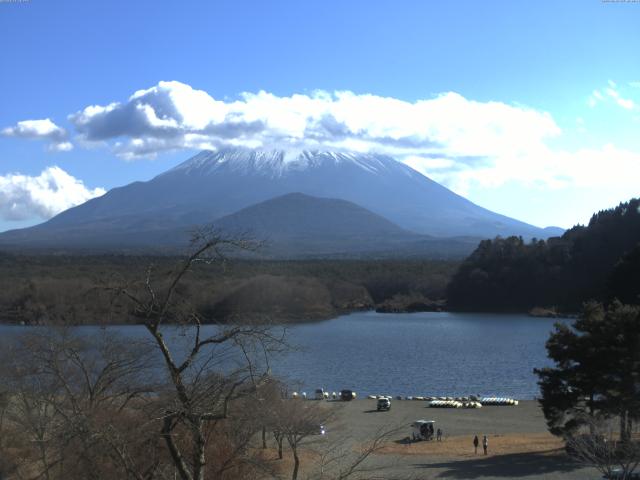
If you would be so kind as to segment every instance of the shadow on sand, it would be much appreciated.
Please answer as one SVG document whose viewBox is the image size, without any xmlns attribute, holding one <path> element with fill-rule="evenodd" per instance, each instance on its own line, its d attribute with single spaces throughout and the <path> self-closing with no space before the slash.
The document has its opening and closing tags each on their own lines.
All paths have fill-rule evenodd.
<svg viewBox="0 0 640 480">
<path fill-rule="evenodd" d="M 414 468 L 421 468 L 440 471 L 433 478 L 473 479 L 485 477 L 514 478 L 530 476 L 535 477 L 545 475 L 556 474 L 560 479 L 562 474 L 566 474 L 582 467 L 569 459 L 558 450 L 551 450 L 543 452 L 509 454 L 484 457 L 480 455 L 476 458 L 465 460 L 425 464 L 414 464 Z"/>
<path fill-rule="evenodd" d="M 430 442 L 428 443 L 435 442 L 439 443 L 441 442 L 434 439 L 428 440 L 415 440 L 408 436 L 398 440 L 395 440 L 394 443 L 401 445 L 407 445 L 417 443 L 425 443 Z"/>
</svg>

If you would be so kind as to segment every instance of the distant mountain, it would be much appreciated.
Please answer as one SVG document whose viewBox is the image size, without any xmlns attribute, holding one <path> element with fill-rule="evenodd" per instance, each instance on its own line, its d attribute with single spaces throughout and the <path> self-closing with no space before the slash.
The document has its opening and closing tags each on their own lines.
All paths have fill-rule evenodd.
<svg viewBox="0 0 640 480">
<path fill-rule="evenodd" d="M 251 237 L 265 239 L 264 251 L 268 254 L 280 257 L 319 256 L 345 256 L 364 255 L 389 256 L 401 251 L 406 255 L 426 255 L 440 257 L 461 257 L 471 252 L 479 240 L 478 238 L 461 238 L 442 240 L 438 238 L 421 235 L 405 230 L 382 217 L 349 201 L 313 197 L 299 193 L 291 193 L 262 202 L 215 221 L 214 225 L 223 231 L 242 234 L 247 232 Z"/>
<path fill-rule="evenodd" d="M 513 235 L 544 238 L 553 233 L 490 211 L 476 205 L 390 157 L 384 155 L 325 152 L 305 152 L 294 154 L 282 151 L 259 151 L 244 149 L 228 149 L 215 152 L 205 151 L 147 182 L 135 182 L 123 187 L 113 189 L 103 196 L 66 211 L 38 226 L 0 234 L 0 244 L 27 247 L 80 248 L 101 248 L 120 249 L 173 246 L 185 239 L 185 231 L 197 225 L 213 222 L 250 206 L 287 194 L 297 192 L 316 197 L 345 200 L 365 209 L 410 232 L 438 237 L 489 237 Z"/>
<path fill-rule="evenodd" d="M 552 237 L 562 236 L 565 232 L 565 229 L 564 229 L 560 227 L 553 226 L 549 226 L 542 229 L 544 234 L 540 237 L 536 238 L 544 239 Z"/>
<path fill-rule="evenodd" d="M 356 239 L 364 241 L 368 239 L 381 238 L 419 239 L 421 236 L 403 229 L 382 217 L 346 200 L 318 198 L 300 193 L 290 193 L 251 206 L 217 220 L 213 224 L 226 231 L 252 231 L 260 236 L 278 240 Z"/>
</svg>

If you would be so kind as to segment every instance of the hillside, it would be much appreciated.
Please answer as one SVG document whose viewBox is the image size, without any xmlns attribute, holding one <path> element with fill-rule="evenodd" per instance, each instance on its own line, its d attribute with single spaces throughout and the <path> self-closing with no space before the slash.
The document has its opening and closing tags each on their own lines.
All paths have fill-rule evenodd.
<svg viewBox="0 0 640 480">
<path fill-rule="evenodd" d="M 528 243 L 517 237 L 501 238 L 481 242 L 477 249 L 463 262 L 446 290 L 449 308 L 468 310 L 528 310 L 536 306 L 553 307 L 569 311 L 578 311 L 583 302 L 592 299 L 607 301 L 618 298 L 628 303 L 640 303 L 640 199 L 633 199 L 615 208 L 595 213 L 587 226 L 576 226 L 560 237 Z"/>
<path fill-rule="evenodd" d="M 461 238 L 449 239 L 445 242 L 437 238 L 416 234 L 401 228 L 377 214 L 345 200 L 318 198 L 298 193 L 290 193 L 246 208 L 215 221 L 214 225 L 224 232 L 246 234 L 254 238 L 263 239 L 265 243 L 261 249 L 263 255 L 288 258 L 309 257 L 369 256 L 376 257 L 394 256 L 395 252 L 402 251 L 405 256 L 423 256 L 442 258 L 461 258 L 470 253 L 480 240 L 479 238 Z"/>
</svg>

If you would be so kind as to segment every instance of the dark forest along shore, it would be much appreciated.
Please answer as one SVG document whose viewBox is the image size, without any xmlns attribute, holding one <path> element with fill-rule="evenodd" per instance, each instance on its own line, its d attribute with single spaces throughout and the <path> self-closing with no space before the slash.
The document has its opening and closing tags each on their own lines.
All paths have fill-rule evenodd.
<svg viewBox="0 0 640 480">
<path fill-rule="evenodd" d="M 329 390 L 353 389 L 360 397 L 371 394 L 414 396 L 454 396 L 474 394 L 530 399 L 538 396 L 538 388 L 532 370 L 549 364 L 544 346 L 556 320 L 516 314 L 492 314 L 433 312 L 406 314 L 383 314 L 372 312 L 360 312 L 321 322 L 286 325 L 287 340 L 295 349 L 289 353 L 271 359 L 272 374 L 288 379 L 293 390 L 306 391 L 310 396 L 317 387 Z M 131 340 L 147 340 L 147 333 L 142 326 L 111 326 L 106 328 L 84 326 L 73 329 L 90 334 L 104 334 L 117 333 Z M 177 345 L 188 343 L 180 327 L 167 327 L 165 336 Z M 45 327 L 23 327 L 0 325 L 0 338 L 8 339 L 28 328 L 49 328 Z M 218 327 L 208 326 L 204 329 L 213 329 Z"/>
</svg>

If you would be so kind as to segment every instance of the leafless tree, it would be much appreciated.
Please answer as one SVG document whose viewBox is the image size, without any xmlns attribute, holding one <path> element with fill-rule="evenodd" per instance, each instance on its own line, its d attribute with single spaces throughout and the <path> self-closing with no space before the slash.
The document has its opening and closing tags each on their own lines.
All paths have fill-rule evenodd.
<svg viewBox="0 0 640 480">
<path fill-rule="evenodd" d="M 198 232 L 194 238 L 193 251 L 173 272 L 157 277 L 150 267 L 142 286 L 116 286 L 113 291 L 131 301 L 133 315 L 142 323 L 160 352 L 168 380 L 168 387 L 163 392 L 165 407 L 161 415 L 161 436 L 164 440 L 178 475 L 183 480 L 204 480 L 207 469 L 207 448 L 211 439 L 208 435 L 211 426 L 228 418 L 231 406 L 235 401 L 252 395 L 263 378 L 265 362 L 271 352 L 283 348 L 283 337 L 275 334 L 266 326 L 219 326 L 207 329 L 205 323 L 215 323 L 213 319 L 206 319 L 190 304 L 188 295 L 181 291 L 181 282 L 198 265 L 222 262 L 229 249 L 251 249 L 255 245 L 246 239 L 228 238 L 210 230 Z M 182 352 L 165 337 L 168 323 L 180 326 L 185 342 Z"/>
<path fill-rule="evenodd" d="M 284 435 L 280 428 L 280 423 L 282 419 L 282 412 L 284 408 L 284 400 L 287 395 L 286 385 L 274 377 L 270 376 L 266 376 L 260 386 L 257 388 L 255 396 L 256 401 L 254 407 L 255 415 L 261 427 L 261 440 L 263 449 L 267 449 L 267 436 L 272 434 L 277 446 L 279 460 L 283 459 L 283 447 Z"/>
<path fill-rule="evenodd" d="M 0 352 L 0 378 L 6 401 L 0 404 L 0 434 L 11 443 L 17 462 L 16 478 L 37 480 L 122 478 L 129 480 L 167 480 L 178 477 L 182 480 L 272 478 L 275 474 L 256 452 L 255 441 L 265 426 L 274 434 L 282 458 L 284 441 L 293 453 L 293 480 L 301 476 L 301 448 L 321 460 L 309 465 L 309 479 L 355 477 L 366 472 L 365 461 L 381 447 L 384 435 L 379 435 L 368 445 L 353 449 L 351 443 L 312 442 L 312 438 L 336 411 L 321 402 L 285 400 L 284 387 L 269 375 L 269 356 L 287 348 L 283 335 L 266 325 L 210 325 L 215 319 L 205 318 L 190 302 L 190 294 L 182 282 L 198 268 L 222 261 L 230 248 L 250 248 L 251 244 L 242 239 L 229 239 L 208 231 L 197 236 L 194 250 L 172 272 L 162 272 L 150 267 L 141 281 L 133 284 L 115 283 L 103 290 L 118 300 L 145 329 L 145 339 L 134 343 L 107 330 L 92 336 L 64 329 L 41 329 L 22 336 Z"/>
<path fill-rule="evenodd" d="M 293 455 L 294 463 L 291 478 L 297 480 L 300 467 L 300 447 L 303 441 L 312 436 L 321 434 L 321 426 L 325 425 L 335 414 L 335 411 L 323 407 L 322 405 L 312 401 L 294 400 L 282 400 L 278 408 L 273 410 L 272 425 L 273 430 L 278 432 L 287 442 Z"/>
<path fill-rule="evenodd" d="M 637 439 L 630 439 L 626 441 L 621 441 L 620 436 L 617 432 L 614 419 L 599 417 L 589 417 L 584 419 L 584 428 L 566 439 L 566 448 L 570 456 L 580 463 L 597 469 L 607 478 L 627 479 L 640 466 L 640 445 Z"/>
<path fill-rule="evenodd" d="M 6 430 L 12 429 L 15 442 L 22 440 L 31 448 L 23 448 L 21 472 L 31 478 L 104 478 L 106 470 L 122 478 L 141 480 L 153 478 L 148 462 L 156 464 L 148 444 L 149 437 L 144 435 L 144 420 L 133 414 L 132 405 L 141 402 L 152 389 L 147 383 L 148 367 L 143 349 L 133 348 L 114 335 L 88 336 L 72 334 L 67 330 L 46 329 L 28 333 L 15 338 L 12 345 L 3 349 L 2 362 L 2 381 L 11 393 L 8 401 Z M 147 455 L 136 455 L 142 448 L 143 443 Z"/>
<path fill-rule="evenodd" d="M 335 435 L 322 445 L 319 450 L 311 472 L 307 477 L 308 480 L 345 480 L 349 478 L 364 478 L 371 479 L 374 471 L 378 477 L 381 473 L 381 467 L 377 465 L 373 467 L 369 465 L 368 460 L 386 446 L 404 427 L 396 427 L 388 426 L 379 428 L 370 439 L 361 445 L 348 435 Z M 383 478 L 389 478 L 386 474 Z"/>
</svg>

